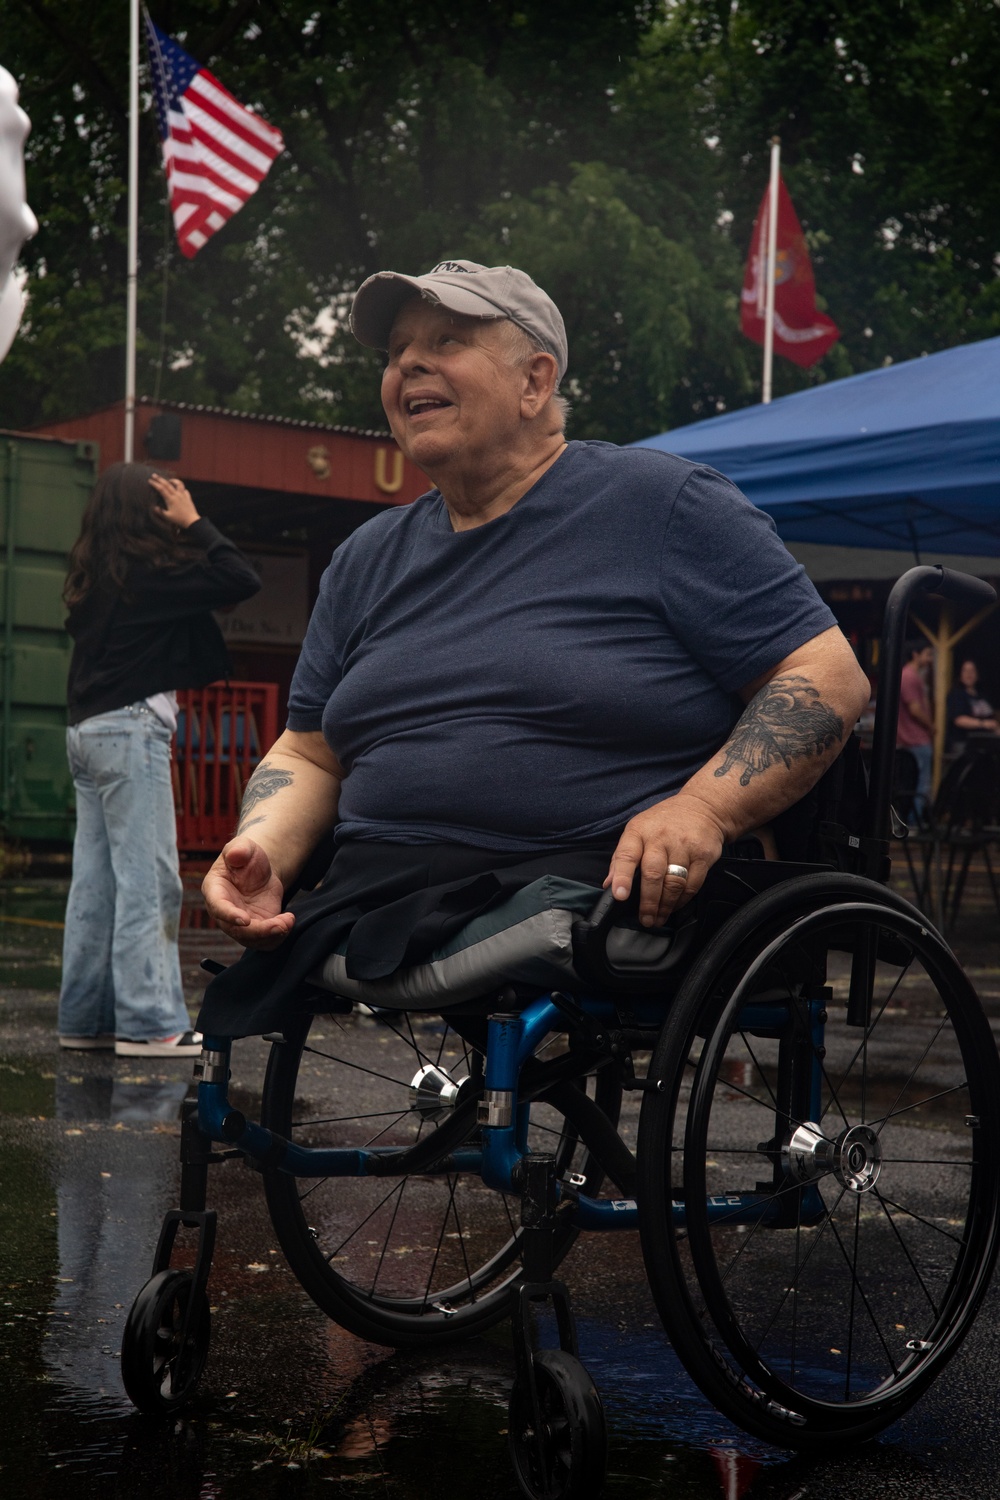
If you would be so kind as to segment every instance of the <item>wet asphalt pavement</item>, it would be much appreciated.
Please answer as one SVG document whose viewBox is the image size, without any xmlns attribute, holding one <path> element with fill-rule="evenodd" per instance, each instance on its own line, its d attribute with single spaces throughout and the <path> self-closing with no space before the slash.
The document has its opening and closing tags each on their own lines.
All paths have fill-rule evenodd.
<svg viewBox="0 0 1000 1500">
<path fill-rule="evenodd" d="M 166 1423 L 139 1417 L 123 1392 L 118 1364 L 122 1330 L 133 1297 L 148 1275 L 162 1213 L 177 1202 L 179 1109 L 191 1073 L 190 1061 L 116 1059 L 110 1054 L 59 1051 L 55 1030 L 64 883 L 22 879 L 0 883 L 0 1495 L 6 1500 L 106 1497 L 110 1500 L 265 1500 L 283 1496 L 382 1495 L 401 1500 L 513 1497 L 517 1492 L 506 1455 L 507 1400 L 513 1369 L 506 1324 L 482 1338 L 429 1354 L 397 1353 L 358 1340 L 325 1319 L 287 1270 L 269 1222 L 258 1175 L 237 1161 L 212 1170 L 209 1201 L 219 1212 L 219 1235 L 210 1285 L 213 1334 L 207 1369 L 192 1406 Z M 871 1445 L 832 1459 L 804 1460 L 758 1444 L 720 1417 L 689 1381 L 659 1329 L 634 1235 L 581 1238 L 562 1269 L 574 1295 L 582 1357 L 604 1397 L 610 1430 L 609 1497 L 644 1492 L 692 1500 L 799 1500 L 904 1496 L 911 1500 L 978 1500 L 1000 1492 L 1000 1345 L 996 1286 L 961 1352 L 918 1406 Z M 1000 1018 L 1000 969 L 995 916 L 974 890 L 953 940 L 994 1017 Z M 233 1102 L 253 1114 L 268 1047 L 251 1039 L 235 1049 Z M 200 986 L 199 958 L 225 955 L 225 939 L 205 930 L 185 932 L 185 977 L 193 1002 Z"/>
</svg>

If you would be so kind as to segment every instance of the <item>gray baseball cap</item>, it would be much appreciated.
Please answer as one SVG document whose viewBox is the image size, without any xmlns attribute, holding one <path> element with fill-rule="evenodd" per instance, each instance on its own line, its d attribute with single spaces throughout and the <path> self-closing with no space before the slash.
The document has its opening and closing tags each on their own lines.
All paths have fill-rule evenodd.
<svg viewBox="0 0 1000 1500">
<path fill-rule="evenodd" d="M 389 271 L 376 273 L 363 283 L 354 297 L 350 319 L 352 331 L 360 344 L 386 350 L 392 326 L 402 305 L 416 293 L 458 314 L 487 319 L 508 318 L 532 337 L 544 351 L 555 357 L 560 381 L 567 369 L 568 351 L 564 321 L 554 302 L 526 273 L 510 266 L 487 267 L 467 260 L 445 260 L 424 275 L 415 277 Z"/>
</svg>

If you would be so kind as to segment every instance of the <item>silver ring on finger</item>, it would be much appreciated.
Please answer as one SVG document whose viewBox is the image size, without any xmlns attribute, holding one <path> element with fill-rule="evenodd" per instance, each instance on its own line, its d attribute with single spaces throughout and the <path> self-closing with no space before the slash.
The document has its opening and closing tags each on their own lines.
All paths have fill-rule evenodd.
<svg viewBox="0 0 1000 1500">
<path fill-rule="evenodd" d="M 667 875 L 686 881 L 688 878 L 688 867 L 678 864 L 668 864 L 667 869 Z"/>
</svg>

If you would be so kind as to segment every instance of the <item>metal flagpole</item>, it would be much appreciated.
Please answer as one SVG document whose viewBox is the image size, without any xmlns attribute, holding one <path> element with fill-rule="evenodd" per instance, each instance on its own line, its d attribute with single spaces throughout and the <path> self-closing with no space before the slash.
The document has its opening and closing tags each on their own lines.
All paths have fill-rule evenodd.
<svg viewBox="0 0 1000 1500">
<path fill-rule="evenodd" d="M 137 276 L 138 254 L 138 133 L 139 99 L 138 78 L 139 56 L 139 0 L 130 0 L 129 135 L 127 303 L 124 454 L 126 462 L 133 462 L 136 389 Z"/>
<path fill-rule="evenodd" d="M 763 361 L 762 404 L 770 404 L 772 397 L 772 387 L 777 227 L 780 168 L 780 138 L 776 136 L 771 138 L 770 178 L 768 200 L 764 353 Z"/>
</svg>

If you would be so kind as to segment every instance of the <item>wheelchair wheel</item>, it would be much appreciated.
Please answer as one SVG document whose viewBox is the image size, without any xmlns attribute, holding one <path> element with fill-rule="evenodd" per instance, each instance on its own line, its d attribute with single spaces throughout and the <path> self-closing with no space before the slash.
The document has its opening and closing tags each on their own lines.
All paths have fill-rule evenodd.
<svg viewBox="0 0 1000 1500">
<path fill-rule="evenodd" d="M 869 881 L 833 874 L 809 877 L 756 898 L 731 920 L 692 970 L 658 1041 L 649 1075 L 663 1081 L 663 1093 L 644 1096 L 638 1150 L 642 1243 L 653 1294 L 676 1351 L 708 1397 L 744 1428 L 778 1445 L 808 1449 L 869 1437 L 894 1420 L 925 1390 L 960 1344 L 983 1297 L 997 1252 L 1000 1139 L 1000 1064 L 991 1030 L 974 990 L 945 943 L 908 903 Z"/>
<path fill-rule="evenodd" d="M 521 1277 L 519 1199 L 487 1189 L 476 1173 L 441 1170 L 417 1176 L 302 1179 L 277 1171 L 265 1172 L 265 1191 L 273 1225 L 291 1269 L 314 1301 L 336 1321 L 365 1339 L 397 1346 L 453 1340 L 482 1332 L 508 1314 L 510 1289 Z M 287 1139 L 312 1147 L 407 1146 L 426 1139 L 467 1095 L 463 1080 L 474 1077 L 481 1058 L 446 1021 L 436 1015 L 381 1012 L 377 1015 L 319 1016 L 272 1048 L 263 1091 L 261 1122 Z M 616 1123 L 622 1094 L 613 1071 L 571 1055 L 561 1035 L 545 1041 L 522 1074 L 522 1085 L 531 1099 L 528 1145 L 555 1153 L 559 1172 L 589 1194 L 598 1193 L 604 1175 L 565 1116 L 567 1087 L 585 1093 Z M 577 1232 L 561 1225 L 556 1242 L 557 1260 L 566 1254 Z M 465 1145 L 476 1145 L 475 1110 L 469 1108 Z M 547 1095 L 561 1095 L 563 1108 Z"/>
<path fill-rule="evenodd" d="M 600 1397 L 584 1366 L 572 1355 L 562 1350 L 543 1350 L 532 1355 L 532 1369 L 538 1397 L 540 1429 L 536 1425 L 530 1391 L 525 1383 L 517 1381 L 512 1388 L 509 1405 L 508 1443 L 512 1461 L 522 1493 L 530 1500 L 586 1500 L 599 1494 L 604 1484 L 607 1454 L 606 1422 Z"/>
<path fill-rule="evenodd" d="M 185 1338 L 184 1327 L 194 1280 L 190 1272 L 180 1269 L 168 1269 L 155 1274 L 141 1289 L 130 1311 L 122 1338 L 121 1367 L 125 1391 L 139 1410 L 152 1416 L 171 1414 L 191 1397 L 204 1369 L 210 1340 L 210 1315 L 207 1299 L 203 1291 L 193 1311 Z"/>
</svg>

